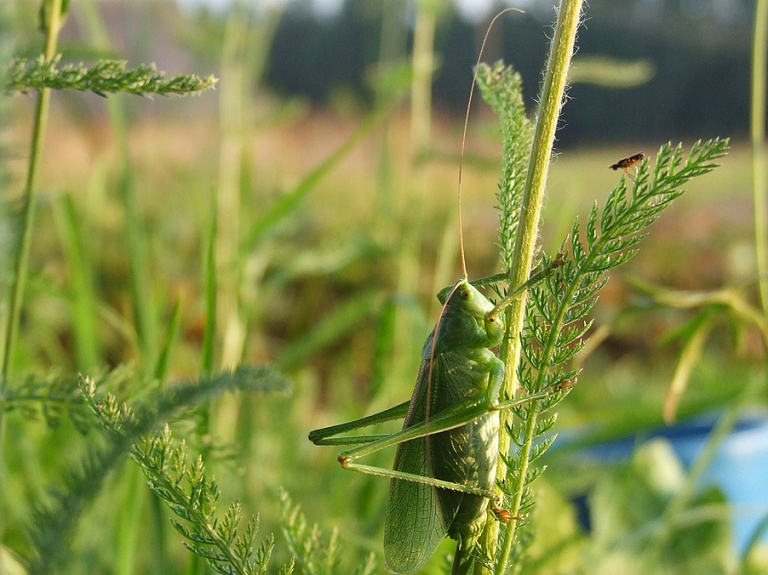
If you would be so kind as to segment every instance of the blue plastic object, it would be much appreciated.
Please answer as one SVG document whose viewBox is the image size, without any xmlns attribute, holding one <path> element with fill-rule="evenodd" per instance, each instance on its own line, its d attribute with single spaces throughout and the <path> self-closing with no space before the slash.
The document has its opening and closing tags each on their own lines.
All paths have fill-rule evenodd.
<svg viewBox="0 0 768 575">
<path fill-rule="evenodd" d="M 701 478 L 701 486 L 715 485 L 721 489 L 732 508 L 734 543 L 740 553 L 746 550 L 750 540 L 761 521 L 768 515 L 768 414 L 760 412 L 745 415 L 740 418 L 734 428 L 720 446 L 711 464 Z M 640 435 L 586 447 L 578 453 L 600 461 L 620 461 L 629 459 L 636 447 L 644 441 L 655 438 L 664 438 L 668 441 L 687 470 L 699 455 L 718 420 L 718 415 L 709 415 L 696 418 L 671 427 L 654 429 Z M 768 542 L 768 529 L 760 537 L 761 542 Z M 585 504 L 584 497 L 575 501 L 577 507 Z"/>
</svg>

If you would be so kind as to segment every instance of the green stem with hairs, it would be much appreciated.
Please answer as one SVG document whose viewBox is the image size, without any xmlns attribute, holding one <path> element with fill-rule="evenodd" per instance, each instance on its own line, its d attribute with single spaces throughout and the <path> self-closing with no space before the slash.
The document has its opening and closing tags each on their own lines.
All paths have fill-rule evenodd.
<svg viewBox="0 0 768 575">
<path fill-rule="evenodd" d="M 753 191 L 755 215 L 755 242 L 760 295 L 763 313 L 768 314 L 768 195 L 766 190 L 765 127 L 766 84 L 766 52 L 768 48 L 768 0 L 758 0 L 756 6 L 753 45 L 751 92 L 751 133 L 753 164 Z"/>
<path fill-rule="evenodd" d="M 560 6 L 538 110 L 531 154 L 521 209 L 521 214 L 511 268 L 509 272 L 509 285 L 515 286 L 524 284 L 530 275 L 535 254 L 537 236 L 547 177 L 557 124 L 564 97 L 570 64 L 574 49 L 576 34 L 580 20 L 583 0 L 561 0 Z M 521 297 L 512 302 L 508 308 L 506 317 L 507 335 L 500 354 L 506 366 L 503 397 L 515 397 L 518 388 L 517 367 L 521 357 L 520 334 L 523 328 L 526 299 L 524 292 Z M 516 520 L 507 524 L 499 559 L 495 567 L 495 574 L 502 575 L 507 571 L 516 534 Z M 486 550 L 494 550 L 499 537 L 499 523 L 489 520 L 483 537 Z M 516 495 L 509 511 L 513 517 L 519 515 L 527 468 L 519 471 L 519 485 L 514 486 Z M 536 419 L 533 415 L 526 425 L 525 440 L 523 444 L 523 462 L 528 460 Z M 503 432 L 500 436 L 500 453 L 507 454 L 510 448 L 510 437 Z M 500 457 L 496 478 L 505 478 L 507 474 L 506 466 Z M 502 417 L 502 426 L 507 425 L 511 417 L 511 412 L 503 412 Z M 485 571 L 481 565 L 477 565 L 474 572 L 479 575 Z"/>
</svg>

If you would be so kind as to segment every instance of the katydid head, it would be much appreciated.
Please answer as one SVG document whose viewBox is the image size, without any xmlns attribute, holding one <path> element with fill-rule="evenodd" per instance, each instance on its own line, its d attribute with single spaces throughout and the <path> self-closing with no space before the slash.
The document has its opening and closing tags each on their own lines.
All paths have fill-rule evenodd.
<svg viewBox="0 0 768 575">
<path fill-rule="evenodd" d="M 450 309 L 470 316 L 477 322 L 478 326 L 485 334 L 483 347 L 494 347 L 500 344 L 503 338 L 504 330 L 504 323 L 499 314 L 494 312 L 495 308 L 493 303 L 489 300 L 464 277 L 453 285 L 440 291 L 438 297 L 444 307 L 444 314 Z"/>
</svg>

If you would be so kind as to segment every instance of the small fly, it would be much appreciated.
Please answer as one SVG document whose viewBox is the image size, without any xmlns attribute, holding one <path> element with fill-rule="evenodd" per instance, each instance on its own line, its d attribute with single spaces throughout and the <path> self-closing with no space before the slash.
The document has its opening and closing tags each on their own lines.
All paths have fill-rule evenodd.
<svg viewBox="0 0 768 575">
<path fill-rule="evenodd" d="M 645 159 L 645 154 L 641 152 L 622 159 L 608 167 L 615 171 L 620 169 L 624 170 L 625 175 L 629 169 L 635 166 L 640 162 Z"/>
</svg>

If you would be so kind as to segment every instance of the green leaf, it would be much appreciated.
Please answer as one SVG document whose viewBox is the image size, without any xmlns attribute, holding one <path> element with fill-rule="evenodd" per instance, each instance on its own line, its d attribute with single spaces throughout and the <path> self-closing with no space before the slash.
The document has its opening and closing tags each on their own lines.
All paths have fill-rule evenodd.
<svg viewBox="0 0 768 575">
<path fill-rule="evenodd" d="M 111 93 L 128 93 L 138 95 L 175 95 L 180 96 L 200 93 L 215 86 L 218 80 L 211 75 L 201 78 L 195 75 L 181 75 L 166 79 L 164 72 L 158 72 L 154 65 L 142 65 L 133 69 L 126 69 L 127 61 L 107 60 L 97 61 L 92 67 L 86 68 L 83 64 L 58 66 L 62 55 L 58 55 L 48 62 L 42 55 L 35 59 L 15 59 L 11 62 L 10 71 L 4 88 L 5 92 L 36 90 L 47 88 L 58 90 L 71 89 L 82 91 L 90 91 L 101 96 Z"/>
</svg>

